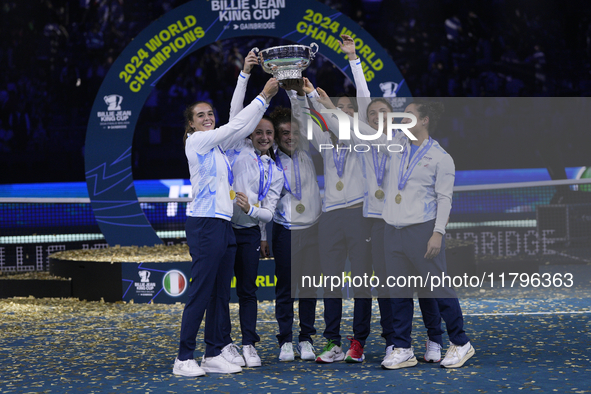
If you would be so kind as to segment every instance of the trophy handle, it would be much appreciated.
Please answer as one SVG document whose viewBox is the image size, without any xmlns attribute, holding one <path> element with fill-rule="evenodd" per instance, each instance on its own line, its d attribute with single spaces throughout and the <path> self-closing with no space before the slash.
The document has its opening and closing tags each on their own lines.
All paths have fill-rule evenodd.
<svg viewBox="0 0 591 394">
<path fill-rule="evenodd" d="M 257 54 L 257 58 L 259 65 L 263 66 L 262 65 L 262 61 L 260 51 L 258 47 L 255 47 L 250 50 L 255 53 L 256 56 Z"/>
<path fill-rule="evenodd" d="M 317 44 L 315 43 L 311 43 L 310 46 L 311 50 L 313 48 L 315 48 L 314 52 L 311 51 L 310 56 L 312 60 L 313 58 L 318 51 L 319 48 Z"/>
</svg>

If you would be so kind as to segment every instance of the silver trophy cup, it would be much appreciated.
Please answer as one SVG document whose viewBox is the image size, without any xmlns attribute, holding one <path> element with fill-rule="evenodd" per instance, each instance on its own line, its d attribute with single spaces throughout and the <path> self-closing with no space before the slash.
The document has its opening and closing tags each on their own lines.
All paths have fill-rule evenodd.
<svg viewBox="0 0 591 394">
<path fill-rule="evenodd" d="M 302 71 L 308 67 L 318 51 L 318 45 L 313 42 L 310 46 L 300 45 L 289 45 L 272 47 L 261 51 L 256 47 L 251 50 L 259 56 L 259 62 L 264 71 L 273 75 L 278 81 L 289 79 L 302 79 Z"/>
</svg>

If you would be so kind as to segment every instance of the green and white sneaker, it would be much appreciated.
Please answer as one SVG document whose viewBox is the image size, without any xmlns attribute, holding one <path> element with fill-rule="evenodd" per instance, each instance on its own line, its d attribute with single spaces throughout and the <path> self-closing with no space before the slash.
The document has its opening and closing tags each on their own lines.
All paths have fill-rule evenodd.
<svg viewBox="0 0 591 394">
<path fill-rule="evenodd" d="M 322 350 L 320 354 L 316 359 L 316 363 L 332 363 L 336 361 L 344 361 L 345 355 L 342 350 L 341 346 L 337 346 L 332 340 L 328 340 L 328 342 Z"/>
</svg>

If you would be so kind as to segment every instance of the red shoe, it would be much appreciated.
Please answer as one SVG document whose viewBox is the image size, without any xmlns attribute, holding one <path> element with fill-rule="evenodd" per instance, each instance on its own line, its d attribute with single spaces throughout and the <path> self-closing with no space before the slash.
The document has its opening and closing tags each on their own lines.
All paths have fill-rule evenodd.
<svg viewBox="0 0 591 394">
<path fill-rule="evenodd" d="M 349 363 L 360 363 L 364 361 L 365 357 L 363 353 L 363 348 L 358 340 L 354 339 L 354 338 L 349 336 L 348 338 L 351 342 L 350 347 L 346 354 L 345 361 Z"/>
</svg>

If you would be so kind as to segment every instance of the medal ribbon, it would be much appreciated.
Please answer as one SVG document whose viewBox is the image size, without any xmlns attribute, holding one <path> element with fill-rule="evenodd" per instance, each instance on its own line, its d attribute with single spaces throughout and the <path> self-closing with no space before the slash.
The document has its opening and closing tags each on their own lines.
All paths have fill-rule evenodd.
<svg viewBox="0 0 591 394">
<path fill-rule="evenodd" d="M 347 151 L 348 150 L 344 149 L 339 153 L 339 157 L 337 158 L 336 149 L 333 149 L 333 158 L 335 166 L 337 170 L 337 174 L 339 178 L 341 178 L 343 173 L 345 161 L 345 159 Z"/>
<path fill-rule="evenodd" d="M 374 165 L 374 169 L 376 176 L 378 187 L 381 187 L 383 181 L 385 170 L 385 166 L 388 158 L 386 154 L 382 154 L 382 159 L 381 159 L 378 164 L 378 153 L 376 148 L 372 146 L 372 156 Z"/>
<path fill-rule="evenodd" d="M 228 174 L 228 180 L 231 187 L 233 184 L 234 177 L 233 174 L 230 164 L 227 157 L 219 145 L 217 147 L 222 155 L 227 166 Z"/>
<path fill-rule="evenodd" d="M 417 164 L 427 152 L 433 144 L 433 141 L 431 137 L 429 137 L 429 141 L 420 151 L 416 153 L 412 159 L 406 172 L 404 172 L 404 166 L 409 149 L 405 149 L 399 168 L 399 175 L 398 190 L 403 190 L 414 168 Z"/>
<path fill-rule="evenodd" d="M 257 154 L 257 158 L 259 169 L 260 174 L 259 187 L 258 196 L 258 200 L 261 201 L 265 198 L 269 191 L 272 180 L 272 167 L 273 163 L 270 157 L 269 159 L 268 179 L 266 185 L 264 182 L 265 178 L 264 167 L 261 158 Z"/>
<path fill-rule="evenodd" d="M 301 180 L 299 164 L 299 159 L 298 150 L 295 150 L 292 155 L 292 160 L 296 186 L 295 192 L 292 192 L 289 182 L 287 178 L 286 171 L 283 171 L 284 181 L 284 186 L 286 190 L 294 196 L 297 200 L 301 200 L 302 195 Z M 280 157 L 279 150 L 277 150 L 275 154 L 277 163 L 279 167 L 283 169 L 283 166 Z"/>
</svg>

